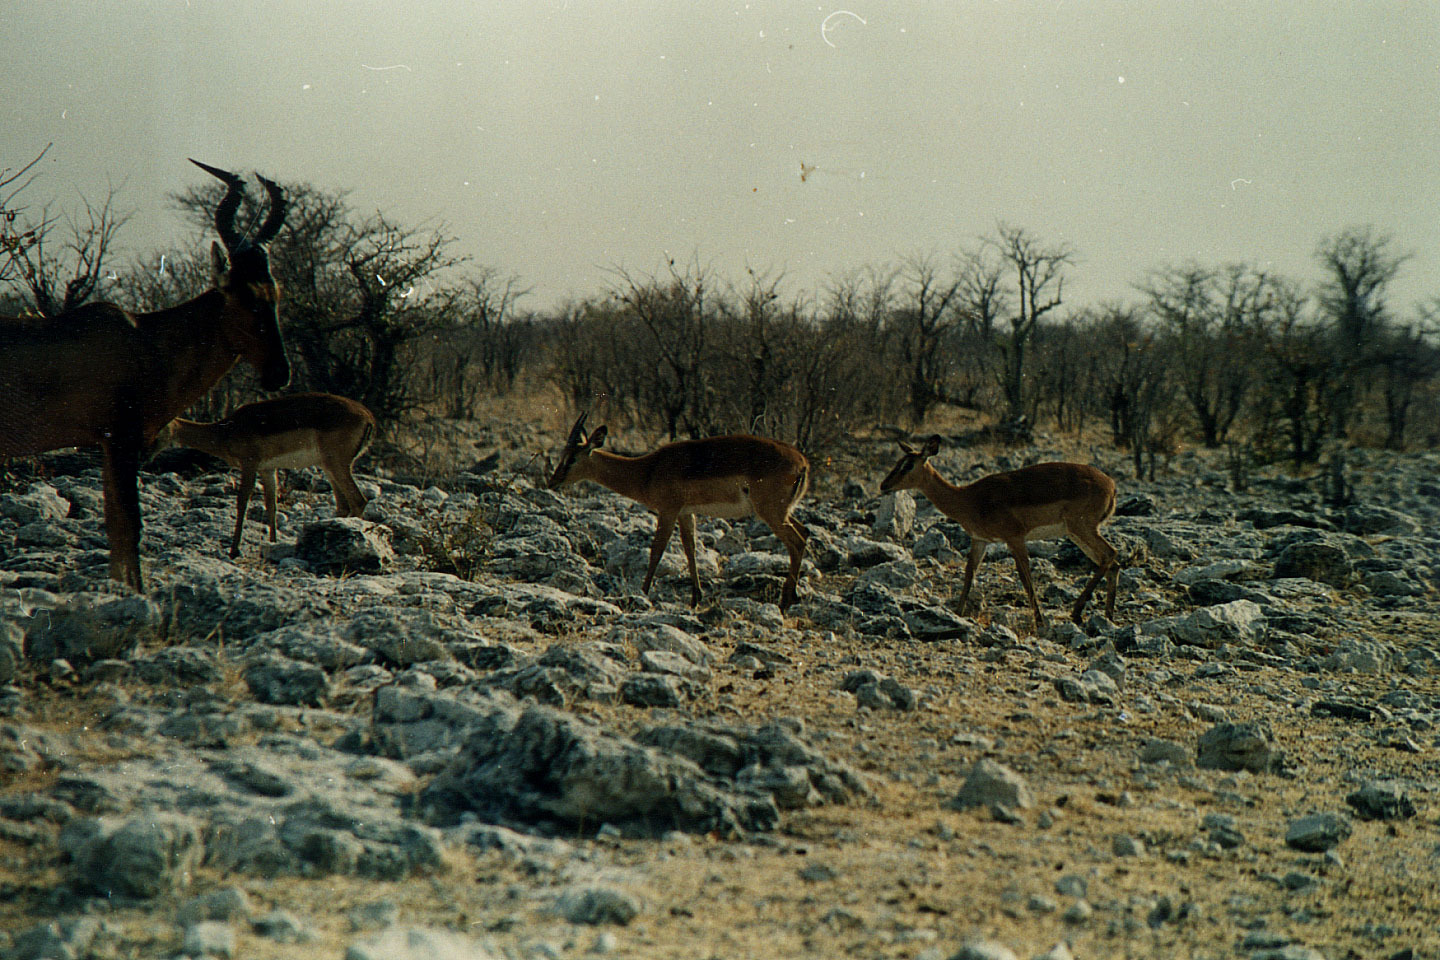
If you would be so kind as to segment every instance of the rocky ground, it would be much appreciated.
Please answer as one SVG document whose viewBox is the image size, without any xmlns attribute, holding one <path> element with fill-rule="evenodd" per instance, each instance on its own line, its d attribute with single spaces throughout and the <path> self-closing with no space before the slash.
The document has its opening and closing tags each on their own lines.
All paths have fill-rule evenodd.
<svg viewBox="0 0 1440 960">
<path fill-rule="evenodd" d="M 383 958 L 1240 957 L 1246 960 L 1440 957 L 1440 633 L 1434 584 L 1440 581 L 1440 457 L 1352 453 L 1354 504 L 1320 507 L 1313 480 L 1262 470 L 1237 494 L 1218 460 L 1187 453 L 1153 484 L 1130 480 L 1119 458 L 1099 462 L 1121 482 L 1120 514 L 1105 528 L 1126 559 L 1113 623 L 1092 604 L 1082 628 L 1060 621 L 1089 572 L 1069 543 L 1036 544 L 1035 578 L 1053 625 L 1034 630 L 1011 561 L 993 547 L 966 617 L 953 608 L 967 536 L 922 500 L 872 496 L 892 453 L 876 443 L 868 470 L 845 484 L 820 482 L 798 514 L 814 533 L 800 600 L 783 618 L 776 607 L 785 551 L 760 523 L 702 523 L 704 604 L 691 610 L 677 542 L 650 599 L 637 595 L 654 521 L 640 508 L 596 487 L 560 497 L 513 473 L 525 455 L 502 449 L 500 470 L 460 473 L 430 487 L 368 477 L 365 520 L 337 520 L 322 478 L 294 472 L 273 547 L 252 522 L 240 561 L 226 559 L 234 481 L 223 473 L 146 473 L 142 492 L 149 593 L 135 596 L 106 579 L 99 473 L 58 474 L 0 497 L 0 959 L 197 956 Z M 1053 446 L 1005 454 L 946 450 L 934 463 L 952 479 L 1056 456 Z"/>
</svg>

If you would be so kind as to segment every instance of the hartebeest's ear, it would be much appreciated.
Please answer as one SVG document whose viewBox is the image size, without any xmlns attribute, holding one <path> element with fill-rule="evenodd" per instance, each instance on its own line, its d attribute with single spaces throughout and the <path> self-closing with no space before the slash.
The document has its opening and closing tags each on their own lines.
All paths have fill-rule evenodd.
<svg viewBox="0 0 1440 960">
<path fill-rule="evenodd" d="M 607 425 L 601 425 L 592 432 L 585 444 L 591 448 L 598 448 L 602 446 L 607 434 Z"/>
<path fill-rule="evenodd" d="M 935 455 L 939 450 L 941 445 L 942 439 L 939 435 L 932 435 L 926 442 L 921 451 L 922 455 L 927 458 Z"/>
<path fill-rule="evenodd" d="M 229 268 L 229 263 L 221 244 L 217 241 L 213 241 L 211 248 L 213 278 L 217 288 L 221 285 Z"/>
<path fill-rule="evenodd" d="M 908 456 L 916 455 L 918 451 L 913 446 L 907 442 L 900 439 L 897 444 L 904 454 Z"/>
</svg>

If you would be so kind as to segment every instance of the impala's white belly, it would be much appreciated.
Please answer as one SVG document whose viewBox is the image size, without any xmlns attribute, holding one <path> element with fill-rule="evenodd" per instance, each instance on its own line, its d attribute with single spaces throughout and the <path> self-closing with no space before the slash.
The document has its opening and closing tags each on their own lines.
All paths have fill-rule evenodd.
<svg viewBox="0 0 1440 960">
<path fill-rule="evenodd" d="M 1066 527 L 1062 524 L 1051 525 L 1033 528 L 1026 535 L 1026 540 L 1030 541 L 1050 539 L 1062 537 L 1067 535 Z"/>
<path fill-rule="evenodd" d="M 750 516 L 755 512 L 748 497 L 742 495 L 739 500 L 690 505 L 681 510 L 682 515 L 699 515 L 731 519 L 736 519 Z"/>
<path fill-rule="evenodd" d="M 266 471 L 283 468 L 288 470 L 320 465 L 321 461 L 317 450 L 312 449 L 299 449 L 275 455 L 262 461 L 259 466 L 259 470 Z"/>
</svg>

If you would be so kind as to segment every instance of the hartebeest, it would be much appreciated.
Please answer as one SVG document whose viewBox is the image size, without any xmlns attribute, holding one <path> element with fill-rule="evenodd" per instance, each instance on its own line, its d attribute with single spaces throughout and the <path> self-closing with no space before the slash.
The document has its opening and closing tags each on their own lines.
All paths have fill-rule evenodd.
<svg viewBox="0 0 1440 960">
<path fill-rule="evenodd" d="M 229 553 L 232 558 L 239 555 L 246 509 L 258 475 L 260 481 L 271 543 L 277 540 L 277 468 L 322 467 L 329 478 L 336 501 L 337 517 L 361 516 L 367 501 L 352 477 L 351 464 L 371 442 L 377 421 L 364 405 L 339 395 L 308 392 L 245 404 L 220 421 L 205 423 L 177 418 L 160 431 L 160 444 L 191 447 L 223 459 L 240 471 L 236 523 Z"/>
<path fill-rule="evenodd" d="M 1102 576 L 1108 581 L 1106 615 L 1113 618 L 1119 570 L 1117 550 L 1099 533 L 1099 526 L 1115 512 L 1116 488 L 1113 479 L 1095 467 L 1071 462 L 1041 463 L 983 477 L 968 485 L 956 486 L 944 480 L 927 460 L 939 451 L 941 438 L 933 435 L 920 450 L 900 440 L 903 456 L 881 483 L 881 493 L 904 489 L 918 489 L 943 513 L 960 524 L 972 538 L 958 607 L 962 614 L 977 570 L 990 542 L 1003 542 L 1009 548 L 1030 603 L 1037 630 L 1045 623 L 1033 588 L 1026 541 L 1068 536 L 1098 567 L 1075 603 L 1070 616 L 1076 622 Z"/>
<path fill-rule="evenodd" d="M 259 176 L 271 202 L 267 217 L 252 238 L 243 237 L 233 223 L 246 187 L 238 175 L 191 161 L 226 184 L 227 191 L 215 210 L 215 227 L 225 247 L 212 243 L 215 288 L 183 304 L 153 313 L 131 315 L 111 303 L 92 304 L 53 318 L 0 319 L 0 459 L 71 446 L 100 446 L 103 456 L 105 519 L 110 549 L 110 576 L 143 590 L 139 553 L 141 523 L 137 478 L 142 453 L 164 425 L 205 394 L 242 357 L 259 372 L 262 389 L 276 391 L 289 383 L 290 371 L 277 318 L 278 288 L 271 275 L 266 246 L 285 222 L 286 200 L 278 184 Z"/>
<path fill-rule="evenodd" d="M 603 424 L 587 437 L 584 430 L 585 414 L 575 422 L 548 487 L 553 489 L 584 480 L 595 482 L 646 506 L 657 514 L 657 526 L 642 591 L 648 594 L 660 560 L 677 524 L 692 584 L 692 605 L 698 605 L 702 595 L 695 558 L 695 515 L 731 518 L 758 516 L 786 546 L 791 561 L 783 587 L 780 605 L 782 612 L 795 601 L 798 577 L 809 533 L 790 513 L 809 487 L 809 465 L 805 456 L 792 446 L 776 440 L 749 435 L 733 435 L 672 442 L 642 456 L 624 456 L 601 450 L 608 428 Z"/>
</svg>

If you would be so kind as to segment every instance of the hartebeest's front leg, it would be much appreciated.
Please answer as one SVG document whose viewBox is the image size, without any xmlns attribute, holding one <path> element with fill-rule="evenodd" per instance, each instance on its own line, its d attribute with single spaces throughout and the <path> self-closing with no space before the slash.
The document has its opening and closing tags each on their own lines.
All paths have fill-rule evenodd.
<svg viewBox="0 0 1440 960">
<path fill-rule="evenodd" d="M 109 569 L 111 578 L 125 583 L 137 591 L 143 591 L 139 554 L 141 519 L 138 485 L 141 444 L 139 438 L 117 430 L 101 442 L 103 457 L 104 512 L 109 546 Z"/>
</svg>

